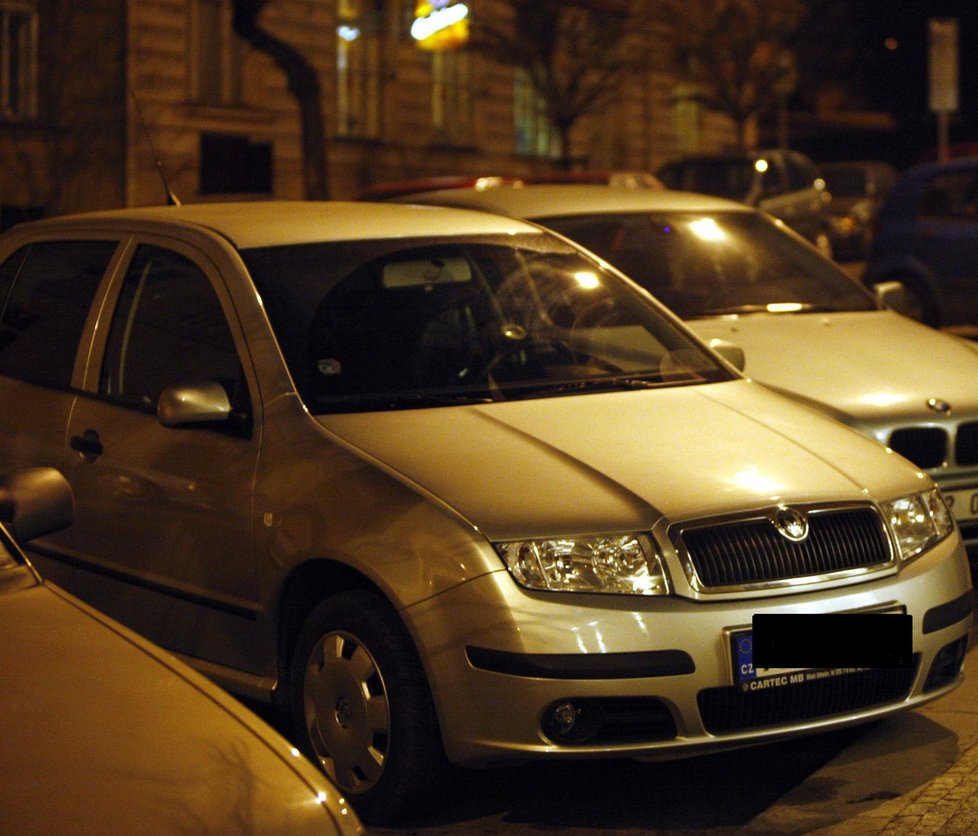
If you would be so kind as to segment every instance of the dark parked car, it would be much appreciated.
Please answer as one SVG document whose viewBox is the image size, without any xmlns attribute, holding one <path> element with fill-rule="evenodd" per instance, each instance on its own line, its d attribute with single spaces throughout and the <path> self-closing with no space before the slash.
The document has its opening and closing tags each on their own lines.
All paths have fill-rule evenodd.
<svg viewBox="0 0 978 836">
<path fill-rule="evenodd" d="M 782 220 L 817 246 L 824 255 L 832 256 L 827 207 L 830 197 L 819 169 L 807 156 L 796 151 L 772 149 L 738 154 L 708 154 L 688 156 L 667 163 L 656 173 L 668 188 L 719 196 L 745 203 Z"/>
<path fill-rule="evenodd" d="M 864 279 L 870 285 L 896 280 L 903 284 L 913 301 L 912 316 L 936 326 L 978 323 L 978 294 L 975 289 L 978 278 L 978 156 L 918 165 L 907 171 L 894 188 L 878 215 L 876 232 Z"/>
<path fill-rule="evenodd" d="M 899 178 L 899 173 L 887 162 L 863 160 L 825 163 L 820 166 L 831 198 L 828 207 L 829 227 L 833 256 L 838 260 L 862 260 L 868 255 L 879 210 Z"/>
</svg>

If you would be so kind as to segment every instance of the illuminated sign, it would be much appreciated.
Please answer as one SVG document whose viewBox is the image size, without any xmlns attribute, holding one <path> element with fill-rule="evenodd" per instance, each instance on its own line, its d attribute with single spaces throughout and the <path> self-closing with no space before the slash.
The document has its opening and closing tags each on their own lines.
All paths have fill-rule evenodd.
<svg viewBox="0 0 978 836">
<path fill-rule="evenodd" d="M 419 0 L 415 12 L 415 19 L 411 27 L 411 34 L 420 48 L 431 51 L 445 51 L 462 47 L 469 39 L 469 9 L 465 4 L 448 0 Z"/>
</svg>

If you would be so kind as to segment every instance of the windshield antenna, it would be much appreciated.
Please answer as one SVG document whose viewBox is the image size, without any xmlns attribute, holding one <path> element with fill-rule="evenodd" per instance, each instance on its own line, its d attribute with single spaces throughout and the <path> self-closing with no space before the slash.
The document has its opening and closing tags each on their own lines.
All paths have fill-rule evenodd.
<svg viewBox="0 0 978 836">
<path fill-rule="evenodd" d="M 139 100 L 130 84 L 127 80 L 127 88 L 134 101 L 136 112 L 140 127 L 146 137 L 166 194 L 168 205 L 179 206 L 183 204 L 172 190 L 167 179 L 160 157 L 156 150 L 152 136 L 144 119 Z"/>
</svg>

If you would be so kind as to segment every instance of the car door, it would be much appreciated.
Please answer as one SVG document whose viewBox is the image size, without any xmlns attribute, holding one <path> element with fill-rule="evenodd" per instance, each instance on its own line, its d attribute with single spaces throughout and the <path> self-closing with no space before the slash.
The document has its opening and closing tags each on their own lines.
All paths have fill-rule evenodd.
<svg viewBox="0 0 978 836">
<path fill-rule="evenodd" d="M 16 248 L 0 263 L 0 469 L 8 470 L 45 465 L 63 469 L 66 426 L 81 378 L 80 347 L 86 348 L 103 282 L 119 246 L 119 239 L 91 240 L 54 239 L 26 241 Z"/>
<path fill-rule="evenodd" d="M 72 573 L 67 585 L 87 600 L 163 646 L 187 655 L 245 671 L 254 663 L 255 624 L 258 610 L 252 529 L 252 496 L 259 440 L 246 347 L 225 288 L 210 261 L 193 249 L 145 238 L 133 241 L 111 297 L 112 315 L 102 326 L 85 383 L 90 394 L 78 398 L 67 428 L 66 473 L 74 489 L 77 505 L 75 524 L 54 540 L 63 550 L 59 577 Z M 215 425 L 167 429 L 154 414 L 161 391 L 176 382 L 216 380 L 227 390 L 235 420 Z"/>
</svg>

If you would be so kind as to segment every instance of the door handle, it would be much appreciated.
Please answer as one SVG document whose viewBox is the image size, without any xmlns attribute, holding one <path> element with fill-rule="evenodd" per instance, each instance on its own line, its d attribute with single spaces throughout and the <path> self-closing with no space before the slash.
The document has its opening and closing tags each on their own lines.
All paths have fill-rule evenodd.
<svg viewBox="0 0 978 836">
<path fill-rule="evenodd" d="M 97 431 L 93 429 L 87 429 L 80 435 L 71 436 L 69 442 L 70 447 L 88 457 L 97 457 L 103 453 L 104 448 Z"/>
</svg>

